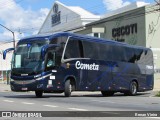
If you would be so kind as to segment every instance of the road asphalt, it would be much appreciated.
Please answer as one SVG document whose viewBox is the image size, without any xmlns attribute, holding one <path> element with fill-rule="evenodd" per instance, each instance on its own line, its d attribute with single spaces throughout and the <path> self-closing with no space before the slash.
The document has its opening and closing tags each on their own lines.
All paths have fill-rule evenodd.
<svg viewBox="0 0 160 120">
<path fill-rule="evenodd" d="M 11 92 L 10 85 L 9 84 L 0 82 L 0 92 Z M 150 97 L 154 97 L 160 90 L 154 90 L 152 91 L 148 91 L 147 94 L 149 94 Z M 84 93 L 87 94 L 89 93 L 90 95 L 92 93 L 93 94 L 97 92 L 83 92 L 84 95 Z M 82 92 L 76 92 L 76 94 L 77 94 Z"/>
</svg>

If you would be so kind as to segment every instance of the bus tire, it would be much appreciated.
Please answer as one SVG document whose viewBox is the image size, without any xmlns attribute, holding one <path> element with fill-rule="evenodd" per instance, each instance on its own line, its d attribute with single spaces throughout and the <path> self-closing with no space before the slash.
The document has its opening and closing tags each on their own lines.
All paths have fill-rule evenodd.
<svg viewBox="0 0 160 120">
<path fill-rule="evenodd" d="M 70 80 L 66 80 L 65 84 L 65 88 L 64 93 L 65 97 L 70 97 L 71 95 L 72 90 L 72 86 Z"/>
<path fill-rule="evenodd" d="M 137 89 L 138 91 L 137 87 L 138 89 L 138 84 L 134 81 L 133 80 L 130 84 L 129 89 L 129 91 L 124 93 L 126 95 L 133 96 L 137 95 Z"/>
<path fill-rule="evenodd" d="M 112 91 L 101 91 L 102 95 L 105 96 L 113 96 L 114 94 L 114 92 Z"/>
<path fill-rule="evenodd" d="M 43 95 L 43 91 L 35 91 L 35 94 L 37 98 L 41 98 Z"/>
</svg>

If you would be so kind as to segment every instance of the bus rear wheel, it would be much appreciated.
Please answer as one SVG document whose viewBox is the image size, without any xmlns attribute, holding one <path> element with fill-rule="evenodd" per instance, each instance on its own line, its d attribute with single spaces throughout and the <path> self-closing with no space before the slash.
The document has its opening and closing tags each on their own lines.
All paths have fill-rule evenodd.
<svg viewBox="0 0 160 120">
<path fill-rule="evenodd" d="M 133 96 L 137 94 L 137 89 L 138 87 L 136 82 L 134 81 L 132 81 L 130 85 L 130 89 L 129 94 Z"/>
<path fill-rule="evenodd" d="M 65 84 L 65 88 L 64 93 L 65 97 L 70 97 L 71 95 L 72 89 L 72 85 L 70 80 L 66 80 Z"/>
<path fill-rule="evenodd" d="M 105 96 L 113 96 L 114 94 L 114 92 L 112 91 L 101 91 L 102 95 Z"/>
<path fill-rule="evenodd" d="M 135 81 L 132 81 L 130 84 L 129 91 L 124 93 L 126 95 L 134 96 L 137 95 L 138 85 Z"/>
<path fill-rule="evenodd" d="M 35 91 L 35 94 L 37 98 L 41 98 L 43 95 L 43 91 Z"/>
</svg>

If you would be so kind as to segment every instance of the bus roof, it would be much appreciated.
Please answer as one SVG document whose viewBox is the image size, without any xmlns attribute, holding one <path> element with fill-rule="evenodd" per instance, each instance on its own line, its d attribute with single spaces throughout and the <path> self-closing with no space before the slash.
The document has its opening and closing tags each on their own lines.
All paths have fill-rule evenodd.
<svg viewBox="0 0 160 120">
<path fill-rule="evenodd" d="M 119 42 L 111 40 L 109 40 L 101 38 L 94 37 L 90 36 L 77 34 L 68 32 L 57 32 L 57 33 L 41 34 L 35 35 L 28 37 L 26 37 L 20 40 L 19 42 L 27 41 L 31 41 L 36 39 L 36 40 L 38 39 L 43 40 L 47 39 L 50 40 L 55 37 L 65 36 L 70 37 L 68 36 L 74 37 L 78 39 L 84 39 L 88 41 L 96 42 L 101 43 L 105 43 L 114 44 L 118 45 L 123 46 L 134 48 L 145 49 L 149 49 L 142 46 L 131 45 L 126 43 Z"/>
</svg>

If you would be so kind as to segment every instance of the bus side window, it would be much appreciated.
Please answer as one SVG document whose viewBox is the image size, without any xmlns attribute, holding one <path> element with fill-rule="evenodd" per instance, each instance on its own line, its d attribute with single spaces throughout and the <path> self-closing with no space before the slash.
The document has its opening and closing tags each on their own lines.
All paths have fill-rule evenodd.
<svg viewBox="0 0 160 120">
<path fill-rule="evenodd" d="M 148 49 L 149 50 L 145 50 L 145 60 L 143 62 L 144 64 L 149 65 L 153 65 L 153 55 L 152 51 Z"/>
<path fill-rule="evenodd" d="M 126 51 L 127 62 L 131 63 L 135 63 L 136 57 L 134 53 L 134 49 L 132 48 L 130 48 L 126 47 L 125 53 Z"/>
<path fill-rule="evenodd" d="M 99 47 L 96 42 L 84 41 L 83 40 L 84 53 L 84 57 L 87 58 L 95 59 L 95 60 L 99 59 Z"/>
<path fill-rule="evenodd" d="M 83 49 L 84 51 L 83 45 L 81 40 L 78 40 L 79 44 L 79 50 L 81 59 L 82 58 L 84 58 L 84 53 Z"/>
<path fill-rule="evenodd" d="M 112 60 L 112 46 L 109 44 L 104 44 L 100 43 L 96 45 L 99 47 L 99 60 L 110 61 Z"/>
<path fill-rule="evenodd" d="M 72 38 L 68 41 L 64 56 L 64 59 L 76 58 L 80 58 L 79 44 L 78 40 Z"/>
<path fill-rule="evenodd" d="M 113 45 L 112 47 L 112 51 L 114 55 L 112 56 L 113 58 L 112 57 L 113 61 L 117 61 L 124 62 L 126 61 L 126 59 L 125 55 L 126 57 L 125 53 L 126 55 L 125 50 L 123 46 L 116 45 Z"/>
<path fill-rule="evenodd" d="M 52 38 L 50 44 L 57 44 L 66 43 L 68 37 L 62 36 L 64 37 L 56 37 Z"/>
</svg>

